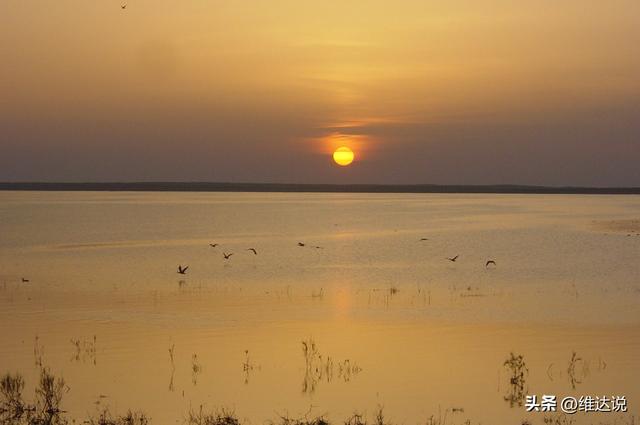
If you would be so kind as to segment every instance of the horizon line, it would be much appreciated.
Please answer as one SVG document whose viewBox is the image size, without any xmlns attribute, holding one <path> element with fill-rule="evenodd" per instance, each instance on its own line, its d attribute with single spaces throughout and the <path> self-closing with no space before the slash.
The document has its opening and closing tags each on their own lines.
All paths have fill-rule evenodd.
<svg viewBox="0 0 640 425">
<path fill-rule="evenodd" d="M 324 183 L 277 183 L 184 181 L 76 182 L 38 182 L 18 181 L 16 182 L 0 182 L 0 191 L 138 191 L 159 192 L 163 191 L 192 192 L 285 192 L 350 193 L 466 193 L 509 194 L 640 194 L 640 187 L 620 187 L 614 186 L 608 187 L 586 186 L 555 186 L 512 184 L 480 184 L 476 185 L 460 184 L 428 184 L 424 183 L 410 184 L 384 184 L 364 183 L 346 184 Z"/>
</svg>

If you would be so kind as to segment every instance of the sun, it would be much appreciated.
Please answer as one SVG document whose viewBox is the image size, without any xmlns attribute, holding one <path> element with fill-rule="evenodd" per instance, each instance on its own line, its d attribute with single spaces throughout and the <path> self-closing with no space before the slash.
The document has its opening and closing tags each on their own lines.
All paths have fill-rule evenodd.
<svg viewBox="0 0 640 425">
<path fill-rule="evenodd" d="M 354 152 L 349 148 L 344 146 L 337 148 L 333 154 L 333 158 L 336 163 L 341 166 L 347 166 L 353 162 L 354 158 Z"/>
</svg>

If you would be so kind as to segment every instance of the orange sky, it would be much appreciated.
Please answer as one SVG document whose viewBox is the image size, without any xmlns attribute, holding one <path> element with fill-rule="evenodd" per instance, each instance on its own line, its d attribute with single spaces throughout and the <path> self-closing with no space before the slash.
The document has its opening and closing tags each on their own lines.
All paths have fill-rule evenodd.
<svg viewBox="0 0 640 425">
<path fill-rule="evenodd" d="M 123 11 L 118 1 L 58 1 L 8 0 L 0 3 L 0 180 L 177 180 L 412 183 L 526 183 L 531 184 L 640 185 L 640 24 L 640 3 L 633 1 L 399 1 L 197 1 L 131 0 Z M 348 167 L 332 166 L 330 153 L 338 140 L 355 149 L 358 160 Z"/>
</svg>

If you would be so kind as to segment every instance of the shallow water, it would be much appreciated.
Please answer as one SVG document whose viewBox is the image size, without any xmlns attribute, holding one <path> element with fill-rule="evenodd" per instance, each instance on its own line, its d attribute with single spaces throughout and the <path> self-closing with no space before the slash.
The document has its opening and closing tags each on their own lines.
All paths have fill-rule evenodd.
<svg viewBox="0 0 640 425">
<path fill-rule="evenodd" d="M 71 388 L 63 405 L 74 417 L 83 418 L 105 406 L 121 413 L 129 408 L 145 410 L 156 423 L 181 423 L 190 407 L 233 408 L 239 417 L 255 424 L 284 415 L 325 414 L 337 423 L 356 411 L 371 415 L 379 404 L 393 423 L 424 423 L 430 415 L 447 415 L 446 423 L 518 423 L 525 418 L 542 424 L 543 413 L 528 413 L 504 400 L 509 394 L 509 370 L 502 365 L 511 352 L 523 355 L 529 371 L 525 388 L 530 394 L 583 395 L 626 395 L 631 414 L 638 415 L 640 335 L 640 238 L 639 234 L 640 196 L 526 195 L 151 193 L 0 192 L 0 372 L 19 371 L 26 376 L 30 395 L 38 372 L 37 359 L 65 378 Z M 322 357 L 307 370 L 301 342 L 312 339 Z M 613 414 L 575 415 L 578 424 L 613 420 Z M 572 373 L 567 369 L 573 352 L 581 358 Z M 176 274 L 177 264 L 190 265 L 186 276 Z M 494 259 L 498 266 L 485 268 L 487 259 Z M 445 259 L 460 254 L 455 264 Z M 225 261 L 222 252 L 235 253 Z"/>
</svg>

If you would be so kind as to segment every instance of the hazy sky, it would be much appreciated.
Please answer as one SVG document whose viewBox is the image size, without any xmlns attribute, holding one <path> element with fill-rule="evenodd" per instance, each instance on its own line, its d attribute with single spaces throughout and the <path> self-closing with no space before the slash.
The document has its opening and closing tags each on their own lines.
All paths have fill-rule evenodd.
<svg viewBox="0 0 640 425">
<path fill-rule="evenodd" d="M 133 181 L 152 180 L 326 183 L 388 183 L 598 185 L 640 186 L 640 1 L 558 0 L 481 1 L 377 0 L 129 0 L 124 11 L 117 0 L 2 0 L 0 6 L 0 181 Z M 333 165 L 330 154 L 341 144 L 353 148 L 357 159 L 349 168 Z"/>
</svg>

